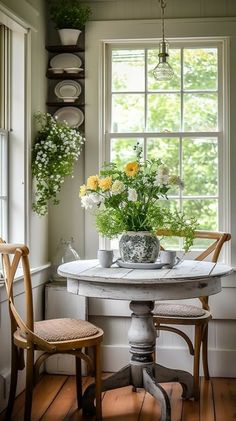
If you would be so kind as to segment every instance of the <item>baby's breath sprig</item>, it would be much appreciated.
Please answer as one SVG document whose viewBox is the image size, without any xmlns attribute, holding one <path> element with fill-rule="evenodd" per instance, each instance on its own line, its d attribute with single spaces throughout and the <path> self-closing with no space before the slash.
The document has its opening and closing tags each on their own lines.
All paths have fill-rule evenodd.
<svg viewBox="0 0 236 421">
<path fill-rule="evenodd" d="M 46 215 L 48 211 L 48 203 L 50 199 L 54 205 L 59 203 L 58 194 L 66 176 L 72 176 L 74 165 L 80 154 L 81 148 L 85 140 L 78 131 L 72 128 L 65 122 L 60 122 L 56 120 L 48 113 L 37 112 L 34 116 L 39 129 L 35 141 L 32 152 L 32 174 L 35 180 L 35 201 L 33 204 L 33 210 L 40 215 Z"/>
</svg>

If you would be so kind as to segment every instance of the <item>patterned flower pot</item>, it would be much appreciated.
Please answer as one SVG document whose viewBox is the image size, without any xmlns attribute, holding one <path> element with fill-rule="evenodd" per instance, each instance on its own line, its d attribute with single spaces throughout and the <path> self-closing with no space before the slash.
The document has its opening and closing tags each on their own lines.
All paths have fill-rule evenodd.
<svg viewBox="0 0 236 421">
<path fill-rule="evenodd" d="M 126 262 L 137 263 L 151 263 L 155 262 L 158 256 L 160 248 L 159 240 L 156 235 L 149 232 L 139 231 L 141 232 L 127 232 L 122 235 L 119 244 L 120 253 L 122 261 Z"/>
</svg>

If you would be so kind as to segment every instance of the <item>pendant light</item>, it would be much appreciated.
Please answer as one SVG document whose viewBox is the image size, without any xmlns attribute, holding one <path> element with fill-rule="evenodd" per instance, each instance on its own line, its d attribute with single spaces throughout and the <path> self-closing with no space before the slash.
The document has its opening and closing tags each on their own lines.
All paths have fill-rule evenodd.
<svg viewBox="0 0 236 421">
<path fill-rule="evenodd" d="M 154 78 L 159 81 L 166 81 L 171 80 L 174 75 L 174 71 L 168 62 L 169 53 L 168 52 L 169 43 L 165 40 L 164 25 L 164 10 L 166 6 L 166 0 L 159 0 L 161 9 L 162 31 L 162 40 L 159 45 L 159 53 L 158 55 L 159 61 L 155 68 L 154 67 L 153 74 Z"/>
</svg>

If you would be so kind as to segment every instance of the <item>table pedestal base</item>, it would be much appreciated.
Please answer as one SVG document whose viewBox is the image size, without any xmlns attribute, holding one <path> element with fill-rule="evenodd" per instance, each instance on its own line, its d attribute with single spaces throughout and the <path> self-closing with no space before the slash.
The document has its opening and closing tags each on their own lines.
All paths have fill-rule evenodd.
<svg viewBox="0 0 236 421">
<path fill-rule="evenodd" d="M 136 388 L 143 388 L 159 401 L 161 408 L 161 421 L 171 421 L 171 410 L 169 398 L 167 393 L 159 383 L 174 382 L 178 382 L 182 385 L 183 389 L 182 397 L 186 399 L 193 397 L 193 376 L 189 373 L 181 370 L 169 369 L 153 362 L 152 356 L 154 351 L 156 339 L 156 331 L 153 322 L 153 317 L 151 312 L 154 307 L 154 302 L 139 302 L 135 301 L 130 304 L 131 311 L 133 311 L 131 324 L 128 335 L 129 341 L 131 347 L 130 351 L 132 355 L 130 364 L 126 366 L 108 378 L 102 381 L 102 391 L 105 391 L 127 386 L 132 385 Z M 95 413 L 94 401 L 95 391 L 95 385 L 91 384 L 84 393 L 82 406 L 85 414 L 90 415 Z"/>
</svg>

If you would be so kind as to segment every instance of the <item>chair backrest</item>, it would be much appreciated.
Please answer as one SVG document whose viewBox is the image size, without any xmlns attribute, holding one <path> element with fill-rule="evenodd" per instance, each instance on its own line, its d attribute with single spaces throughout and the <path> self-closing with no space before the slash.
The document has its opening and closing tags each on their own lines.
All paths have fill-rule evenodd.
<svg viewBox="0 0 236 421">
<path fill-rule="evenodd" d="M 194 236 L 195 234 L 195 238 L 207 239 L 212 240 L 211 244 L 194 259 L 200 261 L 201 261 L 205 259 L 211 254 L 212 254 L 211 259 L 212 262 L 217 262 L 219 256 L 222 248 L 223 244 L 231 239 L 231 234 L 222 232 L 202 231 L 195 231 Z M 158 236 L 173 236 L 173 233 L 169 230 L 158 230 L 157 233 Z"/>
<path fill-rule="evenodd" d="M 202 261 L 211 255 L 211 262 L 217 262 L 222 248 L 223 244 L 231 239 L 231 234 L 223 232 L 201 231 L 195 231 L 195 238 L 207 239 L 212 240 L 211 244 L 194 259 L 195 260 Z M 169 236 L 173 236 L 172 230 L 158 230 L 157 235 L 162 237 Z M 199 297 L 200 300 L 204 309 L 209 310 L 208 297 Z"/>
<path fill-rule="evenodd" d="M 48 350 L 52 348 L 48 343 L 48 342 L 37 336 L 34 332 L 34 322 L 33 303 L 32 288 L 28 255 L 29 255 L 29 250 L 27 246 L 23 244 L 8 244 L 0 238 L 0 253 L 2 257 L 3 272 L 9 304 L 9 309 L 11 321 L 12 336 L 18 327 L 26 338 L 28 342 L 33 342 L 41 347 L 48 349 Z M 14 301 L 14 280 L 16 272 L 21 262 L 22 265 L 25 296 L 25 320 L 22 319 L 15 306 Z"/>
</svg>

